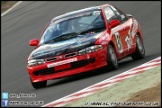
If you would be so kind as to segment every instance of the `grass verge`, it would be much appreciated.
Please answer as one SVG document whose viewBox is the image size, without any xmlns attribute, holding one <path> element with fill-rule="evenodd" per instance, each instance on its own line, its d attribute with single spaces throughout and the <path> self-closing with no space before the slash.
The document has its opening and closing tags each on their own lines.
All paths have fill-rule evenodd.
<svg viewBox="0 0 162 108">
<path fill-rule="evenodd" d="M 19 1 L 1 1 L 1 14 L 10 8 Z"/>
<path fill-rule="evenodd" d="M 72 103 L 65 105 L 65 107 L 107 107 L 113 106 L 118 107 L 123 106 L 127 107 L 138 106 L 144 106 L 148 107 L 153 106 L 161 106 L 161 65 L 154 68 L 150 69 L 145 72 L 135 76 L 127 79 L 123 81 L 108 87 L 100 91 L 86 97 L 80 99 Z"/>
</svg>

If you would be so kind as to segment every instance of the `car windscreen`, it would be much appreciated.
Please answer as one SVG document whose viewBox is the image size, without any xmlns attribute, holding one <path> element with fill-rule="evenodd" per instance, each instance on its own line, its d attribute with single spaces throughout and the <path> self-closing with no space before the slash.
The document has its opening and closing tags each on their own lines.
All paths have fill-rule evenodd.
<svg viewBox="0 0 162 108">
<path fill-rule="evenodd" d="M 69 34 L 74 32 L 78 33 L 82 31 L 84 31 L 88 29 L 95 28 L 99 28 L 103 27 L 106 28 L 104 23 L 102 15 L 100 10 L 96 10 L 98 11 L 84 12 L 86 13 L 77 14 L 62 18 L 55 21 L 51 22 L 44 32 L 40 41 L 40 44 L 44 44 L 48 41 L 55 38 L 56 37 L 61 36 L 65 34 Z"/>
</svg>

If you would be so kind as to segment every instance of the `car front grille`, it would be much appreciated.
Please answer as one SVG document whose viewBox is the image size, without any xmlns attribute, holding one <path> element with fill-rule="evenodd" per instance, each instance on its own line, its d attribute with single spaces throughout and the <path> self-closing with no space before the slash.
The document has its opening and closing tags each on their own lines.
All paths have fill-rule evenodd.
<svg viewBox="0 0 162 108">
<path fill-rule="evenodd" d="M 75 51 L 74 53 L 67 54 L 66 53 L 65 58 L 68 58 L 76 56 L 77 54 Z"/>
<path fill-rule="evenodd" d="M 46 61 L 49 62 L 57 60 L 57 58 L 55 57 L 51 57 L 53 58 L 46 58 Z"/>
<path fill-rule="evenodd" d="M 42 75 L 52 74 L 56 71 L 54 71 L 54 67 L 50 68 L 48 68 L 36 71 L 33 73 L 35 76 Z"/>
</svg>

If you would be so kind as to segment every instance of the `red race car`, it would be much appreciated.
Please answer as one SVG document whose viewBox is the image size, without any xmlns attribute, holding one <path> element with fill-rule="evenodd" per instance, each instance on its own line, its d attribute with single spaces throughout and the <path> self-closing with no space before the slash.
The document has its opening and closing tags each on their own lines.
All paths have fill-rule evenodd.
<svg viewBox="0 0 162 108">
<path fill-rule="evenodd" d="M 131 16 L 133 15 L 123 13 L 122 11 L 115 7 L 109 4 L 105 4 L 103 5 L 86 8 L 61 15 L 52 19 L 47 25 L 41 36 L 41 40 L 34 39 L 30 41 L 30 46 L 36 46 L 35 50 L 29 55 L 27 63 L 27 67 L 30 77 L 32 85 L 35 88 L 45 87 L 47 84 L 47 80 L 51 80 L 83 72 L 85 72 L 106 66 L 112 69 L 117 69 L 119 60 L 125 57 L 130 56 L 135 60 L 140 59 L 145 57 L 145 49 L 144 49 L 142 33 L 139 24 L 136 19 Z"/>
</svg>

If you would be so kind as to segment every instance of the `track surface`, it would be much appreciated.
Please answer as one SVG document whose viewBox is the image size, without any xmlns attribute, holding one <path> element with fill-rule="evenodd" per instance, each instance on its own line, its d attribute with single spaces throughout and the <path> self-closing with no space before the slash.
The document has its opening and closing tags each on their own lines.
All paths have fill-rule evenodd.
<svg viewBox="0 0 162 108">
<path fill-rule="evenodd" d="M 1 24 L 1 37 L 2 59 L 1 64 L 2 62 L 1 76 L 2 74 L 1 84 L 2 92 L 17 93 L 34 93 L 38 96 L 33 99 L 20 99 L 25 100 L 31 101 L 32 100 L 40 101 L 44 101 L 45 104 L 54 100 L 56 100 L 62 97 L 77 91 L 108 78 L 120 73 L 137 66 L 150 60 L 161 55 L 161 10 L 161 6 L 160 1 L 158 2 L 140 1 L 136 2 L 134 1 L 128 2 L 119 1 L 121 2 L 116 2 L 87 1 L 81 2 L 75 1 L 77 2 L 71 1 L 67 2 L 59 1 L 50 2 L 45 1 L 37 2 L 30 1 L 26 2 L 23 2 L 15 8 L 8 13 L 2 17 Z M 114 5 L 125 12 L 133 15 L 139 22 L 141 26 L 143 32 L 144 38 L 144 43 L 146 51 L 146 58 L 138 61 L 133 61 L 130 57 L 121 61 L 119 69 L 115 71 L 111 71 L 107 72 L 102 69 L 96 72 L 91 72 L 77 75 L 70 77 L 54 80 L 48 82 L 48 87 L 36 90 L 32 87 L 30 83 L 29 78 L 26 67 L 27 63 L 27 58 L 30 53 L 34 48 L 29 46 L 29 40 L 33 38 L 39 38 L 42 31 L 49 20 L 58 15 L 71 11 L 83 8 L 94 5 L 99 5 L 105 3 L 109 3 Z M 16 100 L 15 98 L 11 100 Z"/>
</svg>

